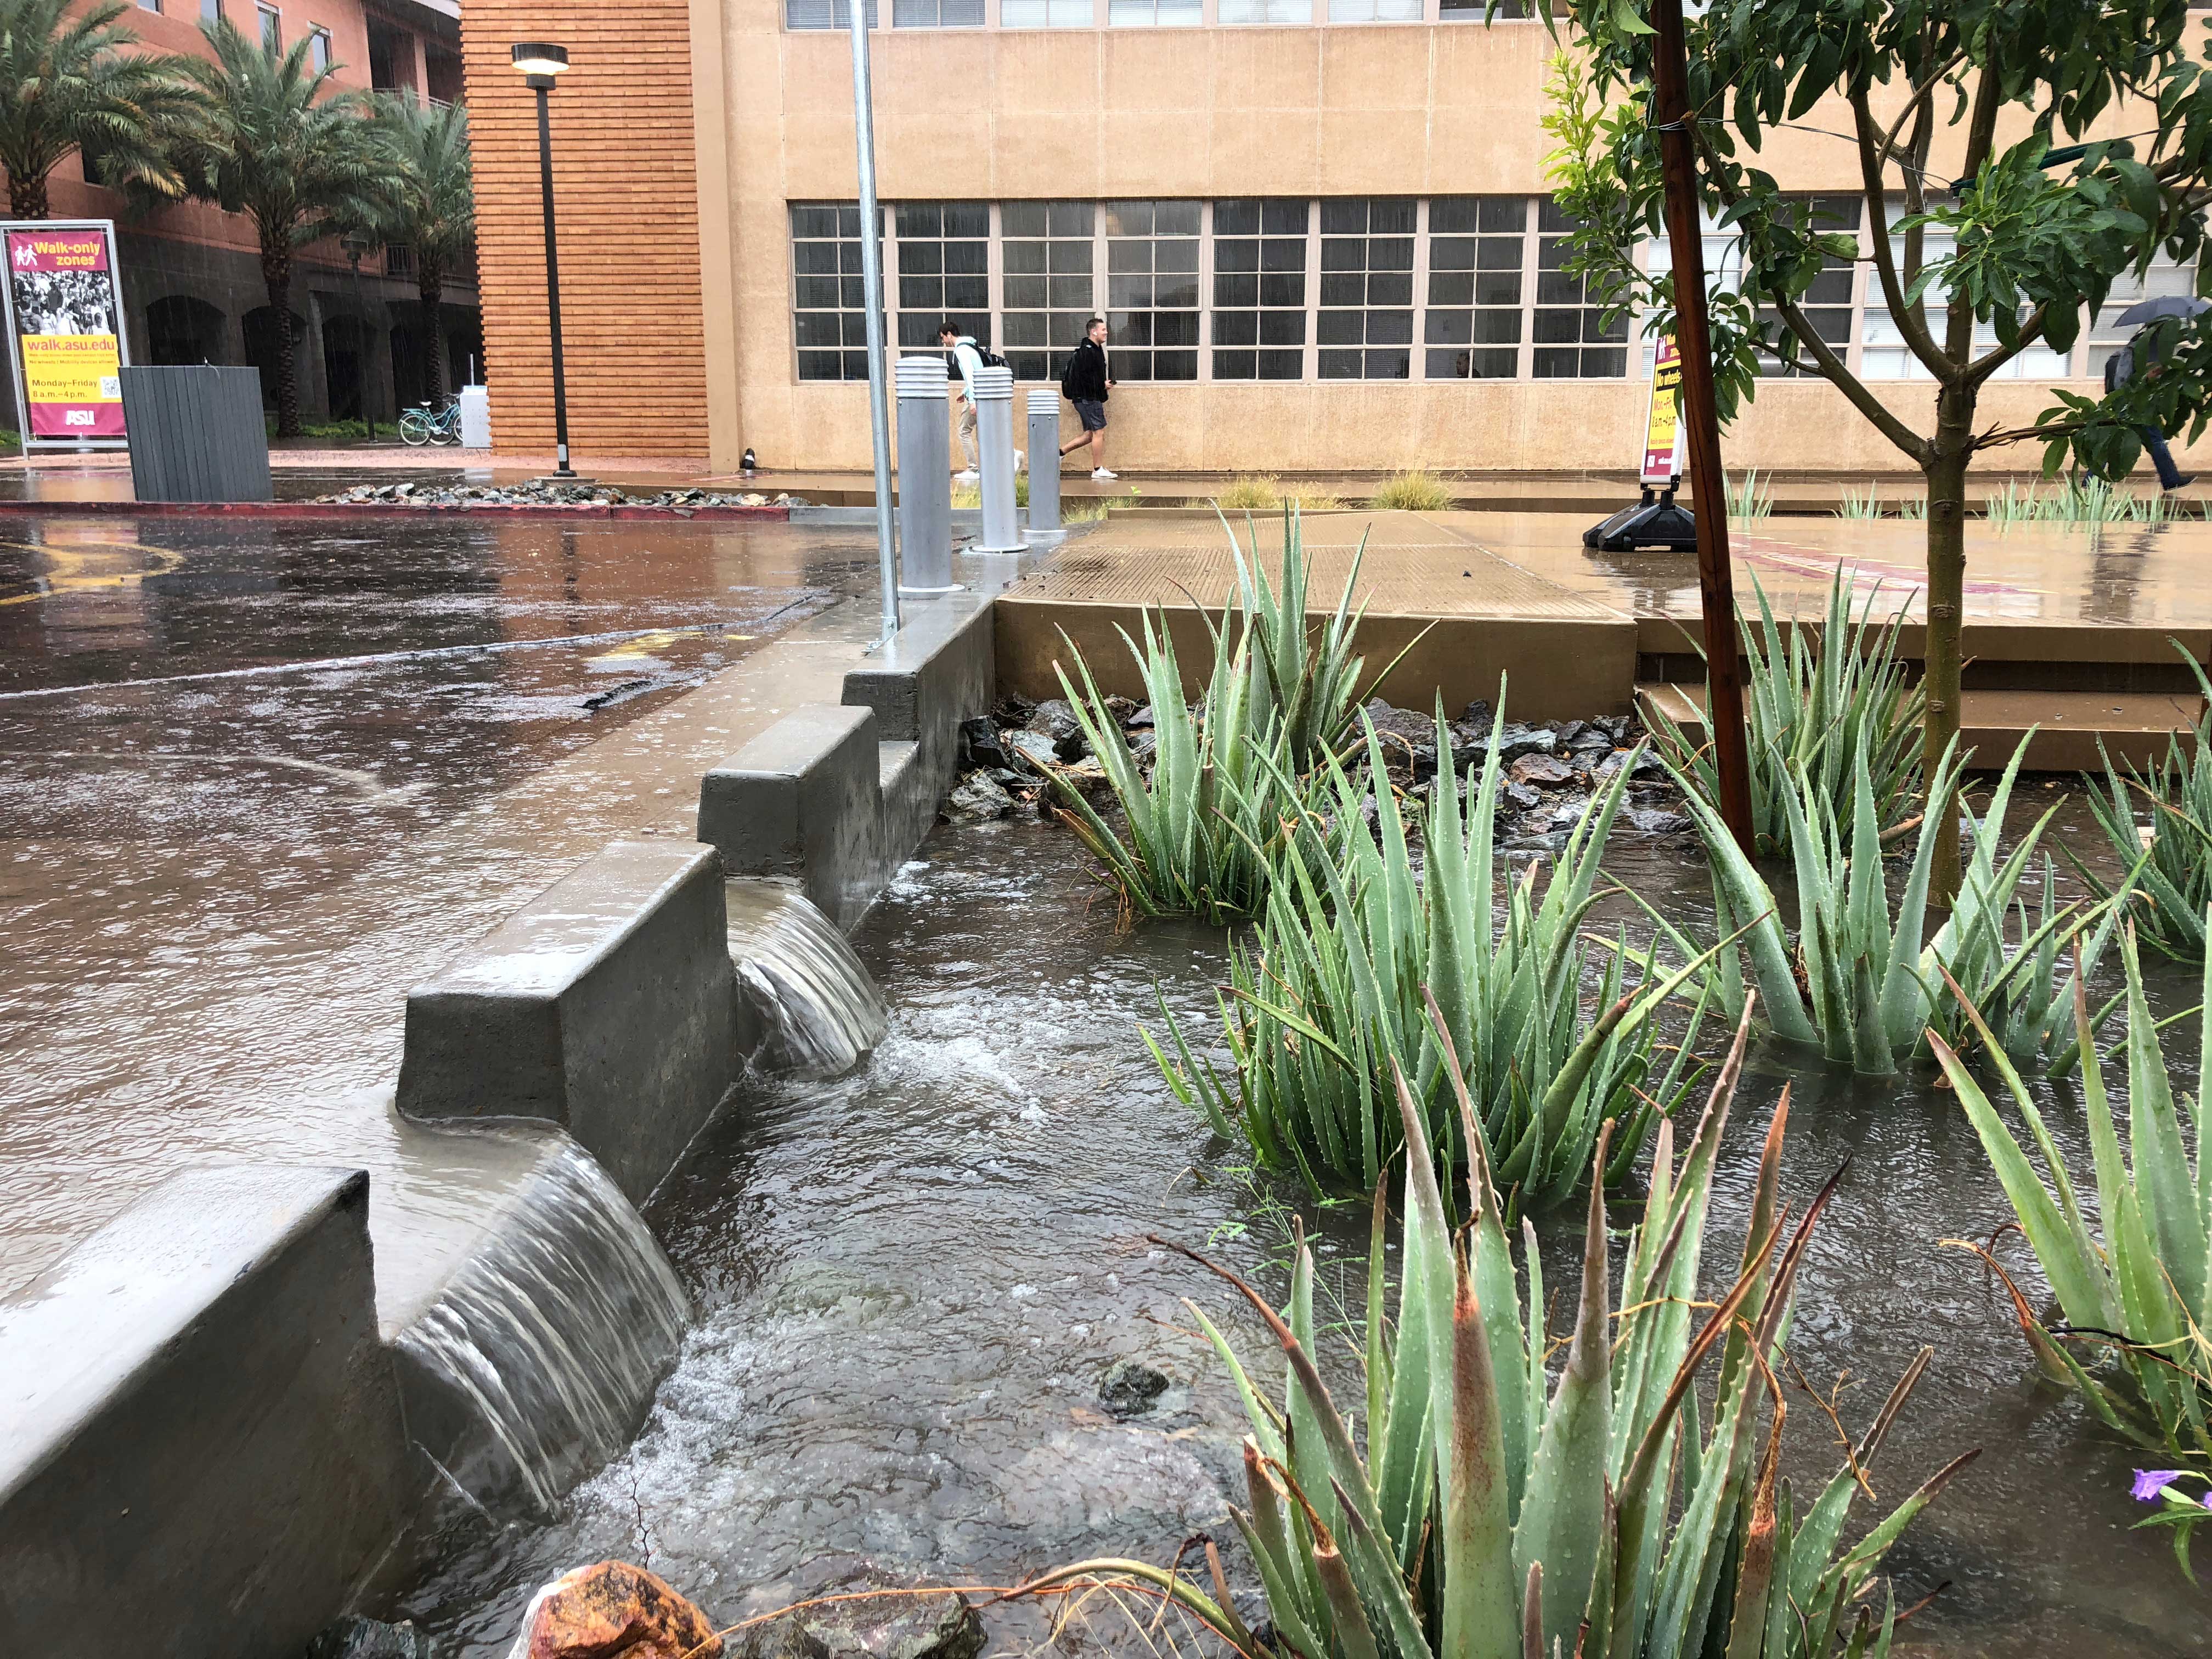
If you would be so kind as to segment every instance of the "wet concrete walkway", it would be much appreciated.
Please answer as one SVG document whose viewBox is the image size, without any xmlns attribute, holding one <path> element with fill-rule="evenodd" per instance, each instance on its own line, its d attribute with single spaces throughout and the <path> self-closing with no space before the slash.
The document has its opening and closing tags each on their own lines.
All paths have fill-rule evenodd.
<svg viewBox="0 0 2212 1659">
<path fill-rule="evenodd" d="M 690 835 L 698 775 L 790 702 L 836 695 L 837 677 L 872 634 L 873 606 L 838 606 L 873 578 L 867 532 L 764 526 L 228 525 L 53 518 L 17 527 L 0 550 L 0 1155 L 13 1178 L 0 1214 L 0 1289 L 13 1287 L 178 1164 L 234 1157 L 369 1166 L 386 1311 L 409 1297 L 406 1256 L 444 1226 L 469 1226 L 479 1196 L 463 1161 L 422 1158 L 387 1110 L 406 987 L 580 857 L 624 835 Z M 772 674 L 753 653 L 781 639 Z"/>
</svg>

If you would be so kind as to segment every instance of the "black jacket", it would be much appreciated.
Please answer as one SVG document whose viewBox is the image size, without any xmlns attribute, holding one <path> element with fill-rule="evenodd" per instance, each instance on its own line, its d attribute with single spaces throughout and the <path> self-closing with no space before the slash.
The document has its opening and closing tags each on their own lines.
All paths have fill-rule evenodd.
<svg viewBox="0 0 2212 1659">
<path fill-rule="evenodd" d="M 1071 400 L 1106 401 L 1109 395 L 1108 388 L 1109 371 L 1107 355 L 1103 348 L 1086 337 L 1077 345 L 1060 382 L 1064 397 Z"/>
</svg>

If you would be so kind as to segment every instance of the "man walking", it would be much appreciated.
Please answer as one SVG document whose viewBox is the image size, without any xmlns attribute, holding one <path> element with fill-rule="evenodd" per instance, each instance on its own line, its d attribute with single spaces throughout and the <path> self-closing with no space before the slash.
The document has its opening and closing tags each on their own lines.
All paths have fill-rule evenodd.
<svg viewBox="0 0 2212 1659">
<path fill-rule="evenodd" d="M 2150 330 L 2139 330 L 2128 343 L 2106 360 L 2103 380 L 2108 395 L 2140 374 L 2147 379 L 2155 379 L 2162 370 L 2160 362 L 2138 363 L 2136 346 Z M 2193 482 L 2193 475 L 2181 475 L 2172 456 L 2166 434 L 2157 428 L 2147 424 L 2137 430 L 2154 464 L 2163 491 L 2177 491 Z M 2153 342 L 2144 342 L 2147 354 L 2152 349 Z"/>
<path fill-rule="evenodd" d="M 1113 382 L 1105 347 L 1109 329 L 1103 318 L 1093 316 L 1087 324 L 1085 337 L 1075 348 L 1062 377 L 1061 392 L 1073 406 L 1084 428 L 1081 435 L 1059 450 L 1062 458 L 1088 442 L 1091 448 L 1093 480 L 1111 481 L 1117 477 L 1105 465 L 1104 438 L 1107 419 L 1105 407 Z"/>
<path fill-rule="evenodd" d="M 976 374 L 983 365 L 981 353 L 973 337 L 962 333 L 953 319 L 945 319 L 939 331 L 939 344 L 952 352 L 961 383 L 960 413 L 955 428 L 967 463 L 964 469 L 953 474 L 956 483 L 974 483 L 979 478 L 979 457 L 976 408 L 974 392 Z"/>
</svg>

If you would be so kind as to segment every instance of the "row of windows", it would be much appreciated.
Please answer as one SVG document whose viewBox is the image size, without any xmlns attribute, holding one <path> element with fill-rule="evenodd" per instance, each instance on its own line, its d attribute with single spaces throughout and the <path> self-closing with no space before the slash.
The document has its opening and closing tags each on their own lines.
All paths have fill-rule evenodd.
<svg viewBox="0 0 2212 1659">
<path fill-rule="evenodd" d="M 279 7 L 260 3 L 255 8 L 263 45 L 272 52 L 283 52 L 282 14 Z M 331 33 L 322 26 L 311 26 L 311 67 L 319 71 L 331 68 L 333 62 Z M 203 21 L 211 22 L 227 15 L 226 0 L 198 0 L 198 15 Z M 137 0 L 140 8 L 159 14 L 165 10 L 167 0 Z"/>
<path fill-rule="evenodd" d="M 1293 26 L 1316 23 L 1425 22 L 1528 19 L 1534 12 L 1523 0 L 891 0 L 890 26 L 898 28 L 1001 27 L 1030 29 L 1228 25 Z M 849 28 L 851 14 L 848 0 L 785 0 L 786 26 L 793 30 Z M 878 0 L 866 0 L 866 15 L 871 29 L 883 27 Z"/>
<path fill-rule="evenodd" d="M 1054 380 L 1091 314 L 1107 317 L 1118 380 L 1172 382 L 1331 380 L 1615 379 L 1649 368 L 1652 347 L 1620 320 L 1607 327 L 1580 279 L 1565 270 L 1573 222 L 1547 198 L 1465 196 L 1131 201 L 914 202 L 887 204 L 881 228 L 890 337 L 903 350 L 934 349 L 943 319 L 1004 352 L 1019 380 Z M 796 371 L 799 380 L 865 380 L 867 371 L 859 208 L 848 203 L 791 205 Z M 1873 380 L 1926 377 L 1887 308 L 1870 263 L 1830 259 L 1801 302 L 1820 336 L 1856 374 Z M 2032 380 L 2096 376 L 2127 333 L 2112 320 L 2136 298 L 2192 292 L 2192 272 L 2161 258 L 2141 283 L 2118 283 L 2099 322 L 2069 355 L 2039 347 L 2021 353 L 2000 373 Z M 1735 233 L 1708 225 L 1703 255 L 1711 286 L 1734 287 L 1742 265 Z M 1802 198 L 1818 229 L 1859 230 L 1857 198 Z M 1664 242 L 1646 247 L 1648 268 L 1666 269 Z M 1942 258 L 1948 243 L 1930 234 L 1923 257 Z M 1923 299 L 1932 317 L 1945 303 L 1938 284 Z M 1768 373 L 1818 372 L 1774 362 Z M 1985 328 L 1976 349 L 1996 344 Z"/>
<path fill-rule="evenodd" d="M 933 349 L 944 318 L 1004 351 L 1018 380 L 1054 379 L 1093 313 L 1108 318 L 1118 380 L 1161 381 L 1620 377 L 1626 372 L 1627 332 L 1602 327 L 1578 280 L 1562 270 L 1571 222 L 1547 198 L 1382 198 L 893 204 L 885 211 L 884 264 L 891 336 L 904 350 Z M 796 368 L 800 380 L 866 378 L 860 217 L 854 204 L 799 204 L 791 206 Z"/>
</svg>

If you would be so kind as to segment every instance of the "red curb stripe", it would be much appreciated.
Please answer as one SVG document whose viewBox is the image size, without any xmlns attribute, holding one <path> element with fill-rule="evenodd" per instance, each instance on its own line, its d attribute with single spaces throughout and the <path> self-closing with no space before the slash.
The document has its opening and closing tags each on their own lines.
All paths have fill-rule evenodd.
<svg viewBox="0 0 2212 1659">
<path fill-rule="evenodd" d="M 27 516 L 220 516 L 267 519 L 348 519 L 363 515 L 477 515 L 544 519 L 659 520 L 788 521 L 790 510 L 787 506 L 733 507 L 659 507 L 637 504 L 447 504 L 370 501 L 356 503 L 301 502 L 145 502 L 108 501 L 0 501 L 0 518 Z"/>
</svg>

